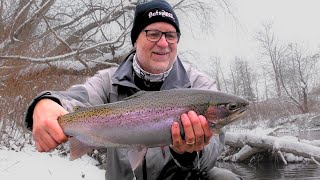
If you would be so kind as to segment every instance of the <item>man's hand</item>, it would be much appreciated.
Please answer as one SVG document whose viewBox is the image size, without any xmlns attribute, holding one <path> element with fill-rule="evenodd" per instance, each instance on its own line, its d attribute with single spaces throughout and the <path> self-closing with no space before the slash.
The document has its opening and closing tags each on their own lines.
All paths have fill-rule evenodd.
<svg viewBox="0 0 320 180">
<path fill-rule="evenodd" d="M 205 117 L 201 115 L 199 117 L 194 111 L 190 111 L 186 114 L 181 114 L 181 119 L 183 127 L 185 134 L 185 140 L 183 140 L 180 134 L 180 129 L 179 124 L 178 122 L 174 122 L 171 128 L 171 132 L 172 136 L 173 144 L 171 147 L 174 151 L 180 154 L 187 152 L 191 153 L 192 152 L 197 151 L 195 152 L 200 152 L 204 147 L 204 146 L 208 144 L 213 134 L 211 130 Z"/>
<path fill-rule="evenodd" d="M 49 99 L 41 99 L 36 105 L 34 109 L 33 116 L 33 131 L 32 131 L 35 142 L 36 147 L 39 152 L 47 152 L 52 150 L 60 144 L 66 142 L 68 139 L 66 135 L 63 132 L 59 124 L 58 123 L 57 118 L 60 116 L 68 113 L 64 108 L 57 103 Z"/>
</svg>

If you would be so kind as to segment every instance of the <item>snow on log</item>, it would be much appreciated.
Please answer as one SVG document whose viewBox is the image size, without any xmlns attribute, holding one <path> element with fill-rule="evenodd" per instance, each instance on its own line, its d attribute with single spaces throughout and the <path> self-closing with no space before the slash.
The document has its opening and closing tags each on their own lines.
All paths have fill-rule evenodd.
<svg viewBox="0 0 320 180">
<path fill-rule="evenodd" d="M 300 140 L 300 142 L 301 142 L 309 144 L 320 147 L 320 140 L 315 140 L 311 141 L 307 140 Z"/>
<path fill-rule="evenodd" d="M 320 147 L 315 146 L 311 144 L 301 142 L 298 138 L 290 136 L 280 137 L 269 136 L 262 132 L 258 133 L 256 130 L 255 132 L 236 132 L 238 133 L 232 132 L 227 132 L 225 137 L 226 145 L 237 147 L 242 147 L 248 145 L 255 148 L 270 149 L 274 151 L 279 151 L 293 154 L 296 156 L 301 156 L 307 158 L 313 158 L 318 161 L 320 161 Z"/>
<path fill-rule="evenodd" d="M 259 148 L 253 148 L 247 145 L 246 145 L 237 153 L 226 157 L 222 159 L 225 161 L 228 161 L 229 160 L 233 162 L 235 162 L 240 161 L 240 162 L 247 159 L 248 158 L 249 158 L 255 154 L 259 152 L 264 151 L 263 149 Z"/>
</svg>

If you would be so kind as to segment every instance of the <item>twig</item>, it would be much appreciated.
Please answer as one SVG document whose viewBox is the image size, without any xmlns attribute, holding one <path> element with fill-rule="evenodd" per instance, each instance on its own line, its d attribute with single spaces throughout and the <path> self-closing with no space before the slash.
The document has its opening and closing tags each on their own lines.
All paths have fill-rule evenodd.
<svg viewBox="0 0 320 180">
<path fill-rule="evenodd" d="M 20 41 L 15 38 L 14 37 L 14 29 L 17 24 L 18 19 L 22 16 L 23 12 L 29 7 L 30 7 L 33 2 L 34 1 L 30 1 L 17 13 L 16 17 L 15 17 L 11 27 L 9 35 L 12 43 L 14 41 Z"/>
<path fill-rule="evenodd" d="M 312 160 L 318 165 L 320 165 L 320 163 L 316 160 L 312 157 L 314 156 L 311 156 L 311 160 Z"/>
<path fill-rule="evenodd" d="M 19 163 L 20 163 L 20 161 L 16 161 L 15 163 L 5 169 L 4 170 L 4 171 L 8 171 L 8 169 L 12 168 L 14 166 Z"/>
<path fill-rule="evenodd" d="M 287 165 L 287 162 L 284 157 L 281 151 L 279 150 L 277 151 L 285 165 Z"/>
<path fill-rule="evenodd" d="M 53 30 L 50 24 L 47 19 L 43 14 L 44 13 L 40 12 L 41 15 L 47 25 L 47 26 L 49 29 L 54 35 L 58 41 L 67 47 L 70 52 L 72 52 L 72 49 L 67 42 L 56 33 L 57 32 Z"/>
</svg>

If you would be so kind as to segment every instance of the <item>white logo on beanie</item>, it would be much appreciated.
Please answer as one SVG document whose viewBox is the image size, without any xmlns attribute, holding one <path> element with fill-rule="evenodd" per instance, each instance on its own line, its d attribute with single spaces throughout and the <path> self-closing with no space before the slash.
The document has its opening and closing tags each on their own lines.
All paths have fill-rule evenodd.
<svg viewBox="0 0 320 180">
<path fill-rule="evenodd" d="M 151 18 L 155 16 L 169 17 L 170 18 L 175 22 L 175 17 L 174 19 L 173 14 L 164 10 L 159 11 L 157 10 L 154 12 L 149 12 L 148 16 L 150 17 L 148 18 Z"/>
</svg>

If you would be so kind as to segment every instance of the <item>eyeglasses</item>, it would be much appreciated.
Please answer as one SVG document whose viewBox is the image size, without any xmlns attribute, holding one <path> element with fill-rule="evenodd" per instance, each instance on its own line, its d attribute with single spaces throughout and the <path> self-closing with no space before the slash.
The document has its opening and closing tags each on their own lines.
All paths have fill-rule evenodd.
<svg viewBox="0 0 320 180">
<path fill-rule="evenodd" d="M 164 33 L 167 42 L 171 44 L 173 43 L 177 43 L 178 42 L 180 37 L 180 33 L 178 32 L 164 32 L 156 30 L 144 30 L 144 31 L 146 34 L 147 41 L 148 40 L 152 42 L 158 42 L 161 38 Z"/>
</svg>

